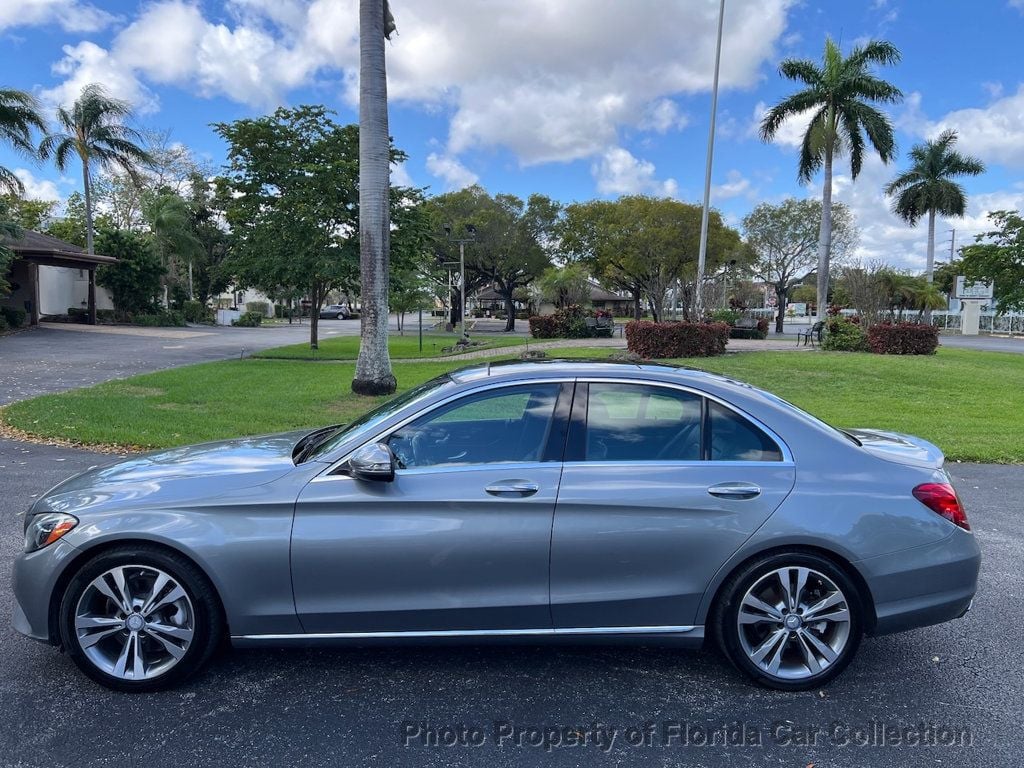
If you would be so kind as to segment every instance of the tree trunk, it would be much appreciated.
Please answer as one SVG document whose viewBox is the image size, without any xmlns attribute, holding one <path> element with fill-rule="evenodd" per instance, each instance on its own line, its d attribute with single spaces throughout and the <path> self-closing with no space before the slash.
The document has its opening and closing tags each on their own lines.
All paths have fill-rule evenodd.
<svg viewBox="0 0 1024 768">
<path fill-rule="evenodd" d="M 633 303 L 634 307 L 633 312 L 635 320 L 642 320 L 642 311 L 641 296 L 639 291 L 635 290 L 632 292 L 633 298 Z"/>
<path fill-rule="evenodd" d="M 934 261 L 935 251 L 935 233 L 936 213 L 935 209 L 929 210 L 927 255 L 926 270 L 926 280 L 927 286 L 931 286 L 933 282 Z M 923 317 L 925 324 L 931 325 L 931 319 L 932 311 L 931 307 L 926 305 Z M 926 301 L 930 300 L 930 296 L 926 296 Z"/>
<path fill-rule="evenodd" d="M 86 225 L 86 249 L 88 254 L 94 254 L 94 231 L 91 188 L 91 181 L 88 161 L 83 158 L 83 179 Z"/>
<path fill-rule="evenodd" d="M 318 349 L 318 332 L 319 312 L 322 307 L 326 292 L 322 290 L 319 286 L 315 285 L 311 288 L 310 297 L 311 301 L 310 312 L 310 349 L 314 350 Z"/>
<path fill-rule="evenodd" d="M 390 143 L 388 126 L 385 51 L 384 0 L 360 0 L 360 77 L 359 136 L 360 269 L 362 302 L 360 347 L 352 389 L 356 394 L 381 395 L 394 393 L 397 385 L 392 369 L 388 349 L 388 282 L 390 239 L 389 206 Z"/>
<path fill-rule="evenodd" d="M 832 214 L 831 209 L 832 197 L 833 149 L 829 146 L 825 151 L 823 187 L 823 198 L 819 242 L 817 281 L 817 295 L 816 318 L 819 322 L 824 320 L 827 312 L 830 254 L 832 235 Z"/>
<path fill-rule="evenodd" d="M 514 332 L 515 328 L 515 305 L 511 289 L 505 297 L 506 315 L 507 313 L 505 332 Z"/>
<path fill-rule="evenodd" d="M 775 332 L 778 334 L 784 334 L 784 321 L 788 292 L 784 286 L 782 287 L 776 285 L 775 290 L 778 310 L 776 320 L 776 327 Z"/>
</svg>

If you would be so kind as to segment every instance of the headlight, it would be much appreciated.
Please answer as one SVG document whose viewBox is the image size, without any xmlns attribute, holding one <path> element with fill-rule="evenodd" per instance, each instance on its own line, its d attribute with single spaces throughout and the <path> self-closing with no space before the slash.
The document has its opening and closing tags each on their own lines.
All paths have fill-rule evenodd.
<svg viewBox="0 0 1024 768">
<path fill-rule="evenodd" d="M 29 553 L 43 548 L 57 541 L 74 528 L 79 523 L 78 519 L 71 515 L 62 513 L 41 513 L 31 518 L 25 530 L 25 551 Z"/>
</svg>

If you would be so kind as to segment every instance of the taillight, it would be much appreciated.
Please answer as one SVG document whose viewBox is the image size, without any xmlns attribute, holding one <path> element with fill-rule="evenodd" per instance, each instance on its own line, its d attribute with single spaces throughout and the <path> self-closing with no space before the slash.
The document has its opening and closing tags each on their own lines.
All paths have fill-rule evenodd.
<svg viewBox="0 0 1024 768">
<path fill-rule="evenodd" d="M 971 530 L 967 518 L 966 513 L 955 491 L 951 485 L 944 483 L 925 483 L 913 488 L 913 496 L 936 513 L 965 530 Z"/>
</svg>

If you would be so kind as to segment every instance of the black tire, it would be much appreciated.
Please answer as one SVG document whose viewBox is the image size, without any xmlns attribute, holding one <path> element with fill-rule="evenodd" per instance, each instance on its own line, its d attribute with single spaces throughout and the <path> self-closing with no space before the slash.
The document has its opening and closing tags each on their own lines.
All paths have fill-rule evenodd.
<svg viewBox="0 0 1024 768">
<path fill-rule="evenodd" d="M 818 688 L 832 680 L 843 671 L 855 655 L 863 635 L 864 627 L 864 599 L 856 585 L 843 569 L 827 558 L 813 553 L 796 551 L 769 555 L 751 562 L 739 569 L 723 585 L 717 605 L 713 609 L 711 627 L 719 646 L 731 663 L 741 672 L 762 686 L 785 691 L 800 691 Z M 794 680 L 775 676 L 760 667 L 750 658 L 741 641 L 739 622 L 740 603 L 747 591 L 763 577 L 778 569 L 788 567 L 808 567 L 829 578 L 846 598 L 849 614 L 849 634 L 838 656 L 818 673 Z"/>
<path fill-rule="evenodd" d="M 105 687 L 126 692 L 146 692 L 166 689 L 176 686 L 198 671 L 207 663 L 226 635 L 226 627 L 220 601 L 213 586 L 199 568 L 184 557 L 153 546 L 140 544 L 120 546 L 106 551 L 85 563 L 72 578 L 65 591 L 59 610 L 59 629 L 63 647 L 85 675 Z M 108 673 L 94 664 L 85 653 L 75 632 L 75 611 L 83 594 L 93 580 L 114 567 L 127 565 L 152 567 L 163 571 L 178 583 L 191 601 L 194 625 L 191 643 L 183 656 L 166 672 L 155 677 L 136 681 L 124 679 Z"/>
</svg>

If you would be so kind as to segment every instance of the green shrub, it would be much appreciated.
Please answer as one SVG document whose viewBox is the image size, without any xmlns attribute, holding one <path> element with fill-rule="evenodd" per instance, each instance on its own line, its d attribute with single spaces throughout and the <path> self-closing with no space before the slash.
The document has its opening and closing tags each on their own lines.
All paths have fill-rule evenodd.
<svg viewBox="0 0 1024 768">
<path fill-rule="evenodd" d="M 868 342 L 866 333 L 860 325 L 841 316 L 835 316 L 828 319 L 825 326 L 825 333 L 822 339 L 822 348 L 828 351 L 844 351 L 855 352 L 868 350 Z"/>
<path fill-rule="evenodd" d="M 729 336 L 729 326 L 724 323 L 706 323 L 630 321 L 625 327 L 628 351 L 647 359 L 690 357 L 703 357 L 724 354 Z"/>
<path fill-rule="evenodd" d="M 714 310 L 710 315 L 711 321 L 725 323 L 731 326 L 735 326 L 742 316 L 741 312 L 733 309 L 723 308 Z"/>
<path fill-rule="evenodd" d="M 5 326 L 12 328 L 18 328 L 25 324 L 27 315 L 26 310 L 14 307 L 0 307 L 0 316 L 5 322 Z"/>
<path fill-rule="evenodd" d="M 259 313 L 265 317 L 271 315 L 271 307 L 268 302 L 260 301 L 253 301 L 249 302 L 246 302 L 245 306 L 247 313 Z"/>
<path fill-rule="evenodd" d="M 0 313 L 0 332 L 6 331 L 8 328 L 8 324 L 4 316 Z"/>
<path fill-rule="evenodd" d="M 563 308 L 556 310 L 553 316 L 557 327 L 557 335 L 562 338 L 585 338 L 589 336 L 586 320 L 587 314 L 583 307 L 576 305 L 570 305 Z"/>
<path fill-rule="evenodd" d="M 873 326 L 868 330 L 867 339 L 871 351 L 877 354 L 902 355 L 927 355 L 934 354 L 938 346 L 938 330 L 935 326 L 903 322 L 895 324 L 886 323 Z"/>
<path fill-rule="evenodd" d="M 186 325 L 185 317 L 181 312 L 163 309 L 153 313 L 141 313 L 132 315 L 131 322 L 136 325 L 147 327 L 182 327 Z"/>
<path fill-rule="evenodd" d="M 548 339 L 556 337 L 558 328 L 554 316 L 550 315 L 534 316 L 529 318 L 529 325 L 532 338 L 539 339 Z"/>
<path fill-rule="evenodd" d="M 182 313 L 186 321 L 192 323 L 205 323 L 211 321 L 211 312 L 202 302 L 195 300 L 188 300 L 182 303 Z"/>
<path fill-rule="evenodd" d="M 264 317 L 263 313 L 247 311 L 248 312 L 242 313 L 240 317 L 232 322 L 232 326 L 243 327 L 257 327 L 261 325 Z"/>
</svg>

